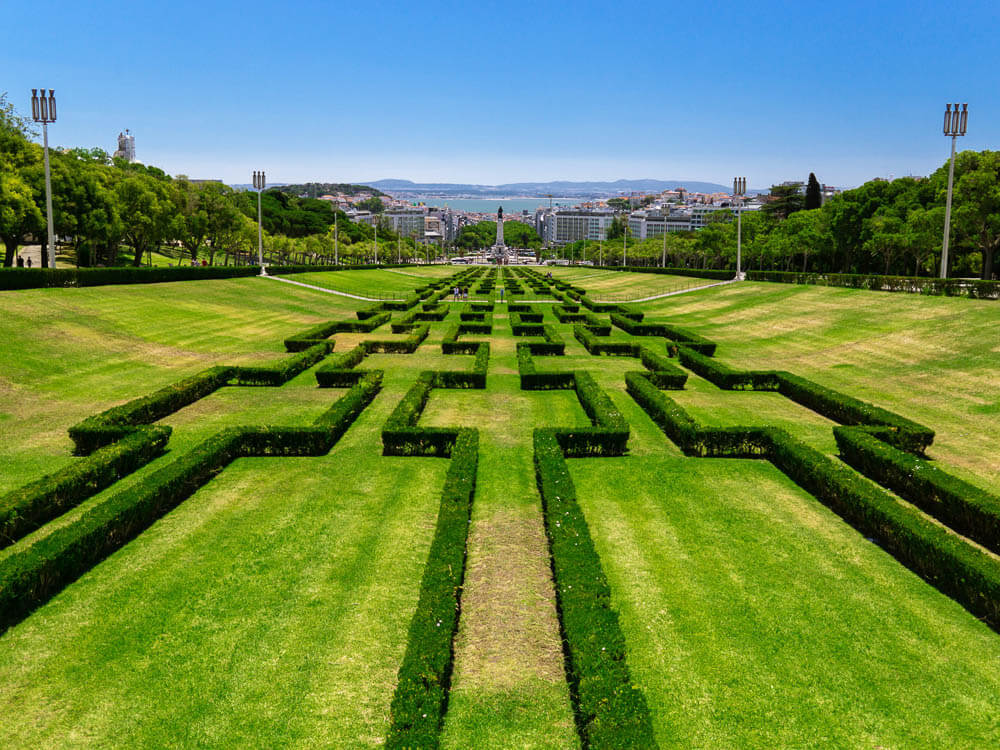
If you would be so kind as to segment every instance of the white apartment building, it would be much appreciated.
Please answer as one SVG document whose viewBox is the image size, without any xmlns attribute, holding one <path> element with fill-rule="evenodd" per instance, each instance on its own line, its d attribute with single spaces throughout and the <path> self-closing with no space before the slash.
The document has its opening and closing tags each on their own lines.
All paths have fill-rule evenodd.
<svg viewBox="0 0 1000 750">
<path fill-rule="evenodd" d="M 422 239 L 425 233 L 425 220 L 427 207 L 418 207 L 408 206 L 391 208 L 382 213 L 382 220 L 395 232 L 405 237 L 417 236 Z"/>
<path fill-rule="evenodd" d="M 609 210 L 560 209 L 537 211 L 535 215 L 535 227 L 544 242 L 548 244 L 565 244 L 585 239 L 597 241 L 607 239 L 607 231 L 614 219 L 614 212 Z"/>
<path fill-rule="evenodd" d="M 629 233 L 631 237 L 638 239 L 647 239 L 661 236 L 666 232 L 690 231 L 692 227 L 692 218 L 689 214 L 681 213 L 672 213 L 665 215 L 661 212 L 651 211 L 636 211 L 629 216 Z"/>
</svg>

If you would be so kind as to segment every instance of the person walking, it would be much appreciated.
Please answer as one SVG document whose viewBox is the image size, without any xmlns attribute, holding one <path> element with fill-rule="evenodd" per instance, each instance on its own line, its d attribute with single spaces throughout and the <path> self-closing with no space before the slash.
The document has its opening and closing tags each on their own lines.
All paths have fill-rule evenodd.
<svg viewBox="0 0 1000 750">
<path fill-rule="evenodd" d="M 502 303 L 504 300 L 504 288 L 500 286 L 499 291 L 499 301 Z"/>
</svg>

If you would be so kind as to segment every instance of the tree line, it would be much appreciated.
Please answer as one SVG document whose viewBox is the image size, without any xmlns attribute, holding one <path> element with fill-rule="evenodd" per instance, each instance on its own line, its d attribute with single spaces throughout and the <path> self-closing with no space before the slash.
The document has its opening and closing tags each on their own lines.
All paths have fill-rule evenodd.
<svg viewBox="0 0 1000 750">
<path fill-rule="evenodd" d="M 190 180 L 184 176 L 172 177 L 156 167 L 111 158 L 104 149 L 53 148 L 50 154 L 54 232 L 62 244 L 61 251 L 81 266 L 130 264 L 140 266 L 148 252 L 162 251 L 181 261 L 235 262 L 239 258 L 255 262 L 257 247 L 257 193 L 235 190 L 221 183 Z M 328 201 L 297 197 L 281 187 L 265 191 L 261 196 L 265 254 L 276 260 L 333 258 L 335 251 L 342 263 L 366 263 L 378 259 L 427 260 L 432 252 L 408 237 L 398 237 L 386 223 L 379 226 L 377 252 L 374 226 L 354 222 Z M 44 266 L 47 247 L 42 147 L 32 141 L 32 125 L 0 95 L 0 240 L 4 244 L 3 266 L 15 265 L 18 248 L 31 242 L 41 243 Z"/>
<path fill-rule="evenodd" d="M 776 186 L 762 210 L 742 212 L 742 269 L 923 276 L 939 275 L 948 169 L 947 162 L 927 178 L 876 179 L 834 196 L 820 205 L 819 186 L 812 174 L 804 195 L 794 186 Z M 997 252 L 1000 247 L 1000 151 L 964 151 L 956 157 L 948 275 L 992 279 L 998 276 Z M 641 241 L 625 236 L 628 227 L 623 220 L 614 224 L 605 243 L 579 241 L 563 249 L 563 257 L 615 264 L 648 265 L 720 269 L 736 268 L 737 226 L 732 210 L 715 211 L 708 226 L 693 232 L 680 232 Z"/>
</svg>

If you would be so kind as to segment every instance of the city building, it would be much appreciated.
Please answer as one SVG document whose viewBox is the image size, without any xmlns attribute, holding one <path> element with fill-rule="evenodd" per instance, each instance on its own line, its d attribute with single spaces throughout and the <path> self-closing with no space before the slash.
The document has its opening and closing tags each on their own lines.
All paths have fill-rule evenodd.
<svg viewBox="0 0 1000 750">
<path fill-rule="evenodd" d="M 543 209 L 535 213 L 535 229 L 546 244 L 565 244 L 585 239 L 597 241 L 607 239 L 607 230 L 611 225 L 615 215 L 612 210 L 560 209 L 553 210 Z"/>
<path fill-rule="evenodd" d="M 382 219 L 393 231 L 406 237 L 416 236 L 423 239 L 425 232 L 425 220 L 428 208 L 416 206 L 391 207 L 382 214 Z"/>
<path fill-rule="evenodd" d="M 672 212 L 665 214 L 660 211 L 636 211 L 629 216 L 629 232 L 631 237 L 638 239 L 645 239 L 662 236 L 666 232 L 690 231 L 692 227 L 692 215 L 685 212 Z"/>
</svg>

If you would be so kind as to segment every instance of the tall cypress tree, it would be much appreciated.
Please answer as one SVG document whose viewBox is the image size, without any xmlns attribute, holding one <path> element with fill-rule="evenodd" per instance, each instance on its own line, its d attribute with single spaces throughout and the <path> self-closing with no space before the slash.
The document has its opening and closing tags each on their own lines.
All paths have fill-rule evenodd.
<svg viewBox="0 0 1000 750">
<path fill-rule="evenodd" d="M 820 208 L 822 203 L 821 189 L 817 179 L 814 173 L 810 173 L 809 176 L 805 196 L 805 210 Z"/>
</svg>

